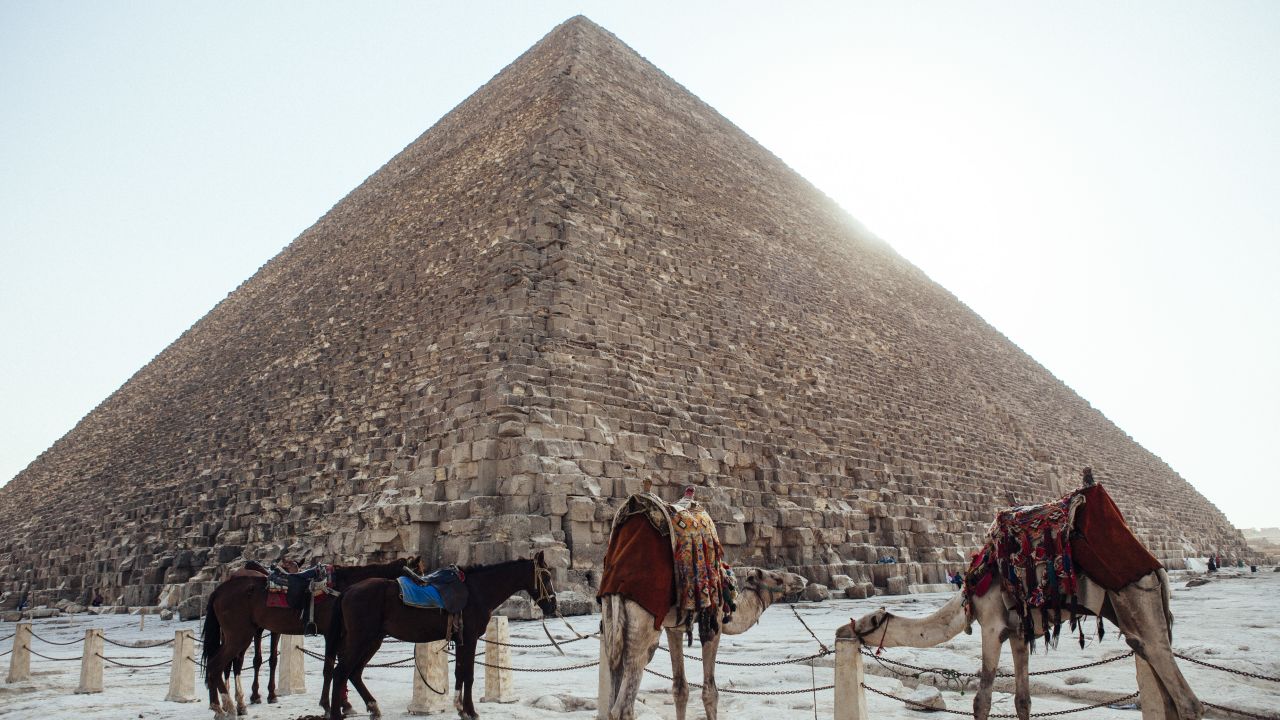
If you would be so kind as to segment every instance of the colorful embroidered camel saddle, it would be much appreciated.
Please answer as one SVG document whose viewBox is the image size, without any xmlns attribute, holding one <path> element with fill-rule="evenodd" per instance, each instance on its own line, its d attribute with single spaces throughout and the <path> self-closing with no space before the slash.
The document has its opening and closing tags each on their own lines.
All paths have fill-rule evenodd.
<svg viewBox="0 0 1280 720">
<path fill-rule="evenodd" d="M 1045 629 L 1050 644 L 1055 643 L 1061 623 L 1069 619 L 1074 626 L 1078 612 L 1087 609 L 1097 612 L 1093 601 L 1080 597 L 1091 582 L 1111 591 L 1120 589 L 1162 567 L 1131 531 L 1113 500 L 1101 485 L 1089 484 L 1045 505 L 1015 507 L 1000 511 L 989 528 L 984 546 L 975 554 L 964 579 L 965 610 L 972 612 L 972 598 L 984 596 L 998 580 L 1010 607 L 1021 618 L 1027 638 L 1033 638 L 1036 623 Z"/>
<path fill-rule="evenodd" d="M 654 617 L 654 628 L 659 630 L 668 611 L 675 606 L 679 624 L 698 624 L 700 638 L 709 639 L 735 608 L 736 591 L 713 520 L 697 502 L 682 510 L 649 493 L 640 493 L 629 497 L 614 516 L 598 598 L 611 594 L 620 594 L 638 604 Z"/>
</svg>

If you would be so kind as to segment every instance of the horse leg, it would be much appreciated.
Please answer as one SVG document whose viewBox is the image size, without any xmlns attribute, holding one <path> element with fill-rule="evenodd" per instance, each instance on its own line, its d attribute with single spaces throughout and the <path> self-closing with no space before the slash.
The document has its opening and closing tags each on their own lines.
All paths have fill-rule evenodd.
<svg viewBox="0 0 1280 720">
<path fill-rule="evenodd" d="M 672 670 L 672 690 L 676 716 L 676 720 L 684 720 L 686 715 L 686 709 L 689 692 L 689 688 L 684 668 L 683 643 L 683 634 L 680 628 L 669 628 L 666 631 Z"/>
<path fill-rule="evenodd" d="M 982 660 L 978 686 L 973 703 L 974 720 L 987 720 L 991 707 L 992 690 L 1005 633 L 1003 627 L 996 625 L 988 624 L 981 626 L 981 636 Z"/>
<path fill-rule="evenodd" d="M 1011 639 L 1010 644 L 1015 680 L 1015 711 L 1019 720 L 1029 720 L 1030 714 L 1029 659 L 1029 649 L 1026 640 L 1019 636 Z"/>
<path fill-rule="evenodd" d="M 261 648 L 261 644 L 263 631 L 260 627 L 255 633 L 253 644 L 254 651 L 253 666 L 254 676 L 249 701 L 253 704 L 261 704 L 262 699 L 260 694 L 259 675 L 262 663 Z"/>
<path fill-rule="evenodd" d="M 269 671 L 268 678 L 268 696 L 267 703 L 273 704 L 278 702 L 278 697 L 276 693 L 276 671 L 278 659 L 278 648 L 280 640 L 280 635 L 273 631 L 271 635 L 268 662 Z"/>
<path fill-rule="evenodd" d="M 206 682 L 211 684 L 211 709 L 215 714 L 215 720 L 234 720 L 237 716 L 236 707 L 224 677 L 231 666 L 247 649 L 249 642 L 247 637 L 240 642 L 232 643 L 228 633 L 224 633 L 224 643 L 209 661 L 206 670 Z M 212 699 L 215 690 L 220 699 Z"/>
<path fill-rule="evenodd" d="M 247 705 L 246 707 L 241 680 L 241 675 L 245 656 L 247 648 L 235 657 L 227 671 L 224 675 L 224 680 L 230 676 L 234 676 L 235 697 L 236 703 L 236 716 L 247 714 Z"/>
<path fill-rule="evenodd" d="M 355 663 L 349 679 L 360 695 L 365 704 L 371 720 L 378 720 L 381 716 L 380 709 L 375 699 L 365 685 L 362 678 L 363 669 L 371 660 L 382 644 L 382 638 L 379 634 L 373 638 L 366 652 L 362 654 L 359 662 Z M 351 706 L 344 698 L 345 709 L 340 708 L 344 714 L 348 714 Z"/>
<path fill-rule="evenodd" d="M 331 645 L 326 637 L 325 658 L 323 668 L 324 681 L 323 682 L 323 688 L 327 691 L 331 684 L 332 680 L 332 671 L 337 653 L 337 647 L 336 643 Z M 351 715 L 354 711 L 345 693 L 342 709 L 343 715 Z M 359 684 L 358 691 L 363 687 L 362 674 L 361 669 Z"/>
<path fill-rule="evenodd" d="M 715 676 L 715 660 L 721 635 L 721 631 L 717 630 L 709 641 L 702 645 L 703 682 L 702 698 L 707 720 L 716 720 L 718 704 L 718 692 Z"/>
<path fill-rule="evenodd" d="M 470 627 L 464 627 L 464 636 L 457 648 L 457 653 L 455 661 L 455 706 L 462 720 L 478 720 L 479 715 L 474 706 L 472 698 L 472 688 L 474 680 L 474 669 L 475 653 L 478 637 Z"/>
</svg>

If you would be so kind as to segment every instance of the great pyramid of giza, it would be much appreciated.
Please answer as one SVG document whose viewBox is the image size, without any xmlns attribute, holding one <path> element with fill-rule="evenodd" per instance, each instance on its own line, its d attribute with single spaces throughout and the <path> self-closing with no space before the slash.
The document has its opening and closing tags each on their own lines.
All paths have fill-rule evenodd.
<svg viewBox="0 0 1280 720">
<path fill-rule="evenodd" d="M 889 588 L 936 582 L 967 560 L 998 506 L 1047 501 L 1075 486 L 1081 466 L 1091 465 L 1152 551 L 1176 568 L 1183 558 L 1244 545 L 1225 517 L 1181 477 L 748 136 L 600 27 L 579 16 L 559 26 L 359 186 L 0 490 L 0 591 L 31 587 L 35 602 L 79 598 L 100 587 L 111 601 L 139 605 L 197 597 L 211 588 L 221 566 L 244 556 L 344 562 L 419 551 L 438 563 L 489 563 L 547 548 L 570 584 L 596 583 L 612 507 L 647 480 L 672 500 L 686 484 L 698 486 L 734 562 L 788 567 L 820 582 L 837 573 Z"/>
</svg>

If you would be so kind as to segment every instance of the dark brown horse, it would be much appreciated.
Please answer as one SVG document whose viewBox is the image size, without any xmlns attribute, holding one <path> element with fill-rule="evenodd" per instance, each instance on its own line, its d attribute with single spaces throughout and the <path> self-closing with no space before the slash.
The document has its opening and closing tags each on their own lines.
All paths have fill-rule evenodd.
<svg viewBox="0 0 1280 720">
<path fill-rule="evenodd" d="M 254 652 L 253 663 L 254 677 L 249 701 L 253 704 L 261 703 L 259 675 L 262 662 L 262 639 L 263 631 L 260 627 L 255 634 L 253 642 Z M 279 634 L 272 632 L 270 638 L 269 652 L 268 703 L 276 703 L 278 699 L 275 692 L 275 674 L 278 658 Z M 252 560 L 246 565 L 232 573 L 230 577 L 254 576 L 266 576 L 270 569 Z M 236 677 L 236 685 L 240 686 L 239 677 L 242 671 L 244 656 L 242 653 L 224 673 L 224 683 L 228 673 L 233 672 Z M 301 569 L 296 562 L 283 559 L 275 566 L 286 572 L 297 572 Z M 238 706 L 237 711 L 244 715 L 245 709 Z"/>
<path fill-rule="evenodd" d="M 340 641 L 340 649 L 333 677 L 330 711 L 332 720 L 341 720 L 348 679 L 354 685 L 364 701 L 372 720 L 381 717 L 377 702 L 364 686 L 360 675 L 387 635 L 403 641 L 422 643 L 452 638 L 456 641 L 455 704 L 463 720 L 473 720 L 479 717 L 472 702 L 475 652 L 478 638 L 485 633 L 492 611 L 517 592 L 524 591 L 534 599 L 545 615 L 556 613 L 555 590 L 541 551 L 532 560 L 522 559 L 486 566 L 474 566 L 463 569 L 468 598 L 461 615 L 461 628 L 449 632 L 450 617 L 442 610 L 408 607 L 401 602 L 398 582 L 391 580 L 366 580 L 351 587 L 342 597 L 338 616 L 331 624 L 327 645 Z"/>
<path fill-rule="evenodd" d="M 305 634 L 306 629 L 297 611 L 286 607 L 267 607 L 267 578 L 257 573 L 247 573 L 227 579 L 219 585 L 209 597 L 203 632 L 203 656 L 205 668 L 205 681 L 210 697 L 210 708 L 215 714 L 215 720 L 232 720 L 246 709 L 238 673 L 236 677 L 236 702 L 233 703 L 225 678 L 227 671 L 242 656 L 259 631 L 266 630 L 279 634 Z M 339 593 L 366 578 L 396 578 L 406 566 L 420 573 L 423 569 L 421 560 L 415 557 L 386 563 L 360 566 L 333 566 L 330 582 Z M 316 601 L 314 623 L 322 633 L 327 630 L 337 601 L 326 596 Z M 327 688 L 336 647 L 326 643 L 325 682 Z M 327 703 L 327 695 L 322 694 L 321 705 Z"/>
</svg>

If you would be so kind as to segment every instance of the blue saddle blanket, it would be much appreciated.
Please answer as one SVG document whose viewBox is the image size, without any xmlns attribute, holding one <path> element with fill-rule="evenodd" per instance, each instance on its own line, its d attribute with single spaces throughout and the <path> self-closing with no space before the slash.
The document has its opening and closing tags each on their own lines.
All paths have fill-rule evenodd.
<svg viewBox="0 0 1280 720">
<path fill-rule="evenodd" d="M 402 602 L 407 606 L 429 609 L 444 609 L 444 602 L 438 589 L 432 585 L 418 585 L 411 579 L 407 577 L 399 577 L 400 594 Z"/>
</svg>

